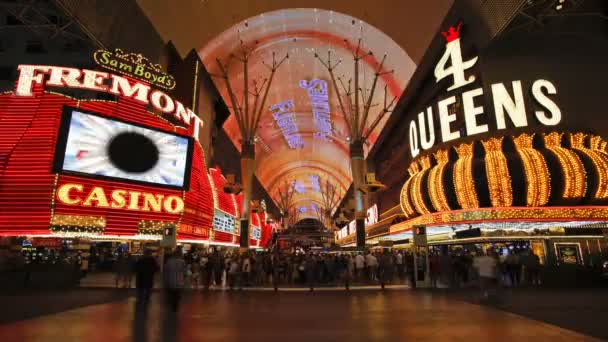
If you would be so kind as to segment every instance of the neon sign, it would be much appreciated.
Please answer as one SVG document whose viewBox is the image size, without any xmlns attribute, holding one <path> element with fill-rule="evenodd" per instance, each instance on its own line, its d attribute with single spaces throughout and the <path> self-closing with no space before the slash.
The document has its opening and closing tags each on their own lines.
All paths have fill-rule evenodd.
<svg viewBox="0 0 608 342">
<path fill-rule="evenodd" d="M 269 107 L 273 117 L 280 129 L 289 147 L 295 149 L 304 148 L 304 143 L 302 137 L 299 133 L 295 120 L 295 115 L 294 110 L 295 106 L 293 100 L 287 100 Z"/>
<path fill-rule="evenodd" d="M 418 120 L 411 120 L 409 127 L 409 144 L 412 157 L 416 157 L 421 151 L 430 149 L 436 144 L 434 116 L 433 110 L 437 109 L 439 121 L 439 131 L 443 143 L 458 139 L 463 136 L 463 132 L 452 129 L 451 124 L 457 120 L 457 113 L 451 109 L 458 102 L 462 103 L 466 131 L 464 135 L 470 136 L 490 131 L 487 121 L 482 119 L 487 114 L 479 98 L 484 95 L 483 87 L 465 91 L 459 95 L 459 99 L 454 95 L 441 100 L 434 106 L 430 106 L 424 111 L 418 114 Z M 446 40 L 446 50 L 435 67 L 434 74 L 437 82 L 451 76 L 453 84 L 447 88 L 448 92 L 472 84 L 476 80 L 475 76 L 466 77 L 466 71 L 474 66 L 478 60 L 478 56 L 465 61 L 462 56 L 460 40 L 460 31 L 462 23 L 452 28 L 442 33 Z M 491 95 L 497 130 L 507 129 L 506 116 L 514 127 L 528 127 L 528 121 L 522 81 L 517 80 L 511 82 L 510 86 L 503 83 L 496 83 L 491 85 Z M 533 112 L 535 117 L 542 125 L 551 126 L 559 124 L 561 120 L 561 111 L 554 101 L 547 96 L 557 94 L 557 90 L 554 84 L 547 80 L 539 79 L 531 83 L 531 94 L 537 105 Z"/>
<path fill-rule="evenodd" d="M 124 209 L 138 211 L 165 212 L 171 214 L 178 214 L 184 211 L 184 202 L 182 198 L 174 195 L 166 196 L 162 194 L 158 194 L 120 189 L 115 189 L 107 195 L 103 187 L 96 186 L 85 192 L 83 184 L 73 183 L 65 183 L 58 187 L 56 194 L 57 200 L 66 205 L 89 207 L 94 207 L 118 209 Z"/>
<path fill-rule="evenodd" d="M 328 100 L 327 81 L 319 79 L 315 79 L 309 82 L 305 80 L 301 80 L 299 83 L 300 87 L 306 89 L 309 96 L 312 109 L 313 117 L 317 132 L 313 133 L 315 138 L 328 142 L 332 142 L 331 135 L 332 137 L 332 129 L 330 107 Z"/>
<path fill-rule="evenodd" d="M 140 80 L 165 89 L 170 90 L 174 89 L 176 84 L 175 79 L 170 75 L 164 72 L 160 64 L 153 64 L 146 58 L 140 54 L 130 53 L 126 53 L 119 49 L 115 49 L 114 52 L 106 50 L 98 50 L 93 55 L 94 60 L 99 66 Z"/>
<path fill-rule="evenodd" d="M 37 84 L 55 87 L 75 88 L 108 93 L 115 95 L 133 99 L 145 104 L 150 104 L 163 114 L 171 114 L 178 120 L 189 126 L 194 125 L 192 136 L 198 141 L 199 130 L 203 123 L 194 112 L 162 91 L 153 89 L 147 83 L 134 82 L 124 77 L 100 71 L 65 67 L 34 65 L 18 65 L 19 75 L 15 92 L 15 96 L 33 96 L 33 86 Z M 49 77 L 45 83 L 45 76 Z"/>
</svg>

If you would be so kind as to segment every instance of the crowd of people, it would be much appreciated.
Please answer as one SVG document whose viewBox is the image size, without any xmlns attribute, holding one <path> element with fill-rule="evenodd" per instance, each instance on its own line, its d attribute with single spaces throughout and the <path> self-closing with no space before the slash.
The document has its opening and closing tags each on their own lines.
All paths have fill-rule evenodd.
<svg viewBox="0 0 608 342">
<path fill-rule="evenodd" d="M 512 251 L 505 253 L 498 253 L 494 250 L 490 249 L 486 251 L 461 251 L 457 253 L 442 253 L 432 254 L 429 258 L 429 266 L 431 285 L 435 287 L 441 284 L 445 287 L 459 287 L 476 285 L 482 274 L 495 280 L 496 283 L 504 287 L 517 287 L 525 283 L 538 287 L 541 283 L 540 276 L 541 265 L 539 256 L 530 250 Z"/>
<path fill-rule="evenodd" d="M 192 288 L 227 287 L 231 289 L 256 286 L 306 286 L 312 289 L 317 286 L 344 286 L 348 288 L 352 283 L 363 284 L 378 284 L 383 286 L 403 278 L 406 271 L 406 267 L 403 253 L 396 251 L 372 252 L 352 254 L 348 253 L 285 253 L 281 252 L 235 253 L 228 253 L 224 254 L 216 250 L 210 253 L 194 251 L 186 254 L 184 258 L 186 265 L 186 284 Z"/>
<path fill-rule="evenodd" d="M 452 253 L 430 253 L 427 264 L 426 255 L 419 253 L 415 261 L 413 254 L 408 251 L 386 249 L 377 251 L 357 252 L 319 253 L 256 252 L 220 251 L 216 249 L 210 252 L 195 250 L 185 253 L 177 252 L 174 256 L 184 261 L 183 287 L 195 289 L 223 288 L 234 289 L 241 289 L 245 287 L 278 287 L 304 286 L 312 289 L 322 286 L 343 286 L 348 289 L 352 285 L 377 285 L 383 287 L 388 284 L 408 284 L 414 288 L 417 280 L 423 280 L 428 273 L 431 287 L 449 287 L 453 288 L 477 286 L 481 276 L 488 276 L 505 286 L 516 287 L 522 284 L 522 279 L 530 285 L 540 285 L 540 270 L 541 266 L 539 257 L 530 251 L 500 255 L 492 251 L 485 253 L 479 251 Z M 127 254 L 118 258 L 116 265 L 116 287 L 130 287 L 132 275 L 137 265 L 134 258 Z M 490 262 L 485 257 L 490 257 L 494 261 Z M 491 264 L 491 272 L 487 269 Z"/>
</svg>

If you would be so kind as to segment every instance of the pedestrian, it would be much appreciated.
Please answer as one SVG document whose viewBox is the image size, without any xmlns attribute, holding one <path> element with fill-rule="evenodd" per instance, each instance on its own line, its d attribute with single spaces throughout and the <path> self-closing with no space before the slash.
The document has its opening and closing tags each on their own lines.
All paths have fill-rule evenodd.
<svg viewBox="0 0 608 342">
<path fill-rule="evenodd" d="M 233 290 L 236 285 L 238 285 L 239 279 L 240 267 L 239 263 L 238 258 L 235 254 L 232 257 L 225 259 L 230 261 L 226 262 L 229 264 L 229 268 L 227 272 L 227 280 L 230 290 Z"/>
<path fill-rule="evenodd" d="M 345 286 L 348 291 L 349 287 L 355 273 L 355 261 L 353 257 L 349 254 L 347 254 L 345 262 L 346 262 L 345 277 L 344 282 L 345 280 Z"/>
<path fill-rule="evenodd" d="M 438 287 L 438 282 L 440 275 L 440 265 L 439 256 L 435 254 L 434 254 L 429 257 L 429 273 L 430 277 L 431 287 L 436 288 Z"/>
<path fill-rule="evenodd" d="M 271 257 L 269 265 L 266 266 L 269 273 L 271 273 L 273 287 L 274 287 L 275 292 L 278 291 L 279 280 L 281 276 L 283 266 L 283 262 L 279 253 L 275 252 Z"/>
<path fill-rule="evenodd" d="M 148 305 L 151 293 L 154 283 L 154 276 L 159 268 L 157 263 L 150 250 L 146 249 L 142 257 L 137 260 L 134 266 L 134 269 L 136 281 L 136 298 L 137 308 L 142 309 L 146 309 Z"/>
<path fill-rule="evenodd" d="M 198 259 L 199 258 L 194 258 L 191 264 L 191 270 L 192 274 L 191 275 L 191 287 L 194 289 L 198 289 L 200 281 L 201 269 L 200 263 Z"/>
<path fill-rule="evenodd" d="M 539 256 L 535 254 L 532 250 L 530 250 L 525 260 L 525 270 L 526 280 L 530 285 L 535 286 L 541 286 L 540 271 L 541 265 Z"/>
<path fill-rule="evenodd" d="M 378 261 L 374 254 L 371 251 L 366 255 L 365 260 L 369 281 L 373 283 L 373 282 L 377 280 L 377 275 Z"/>
<path fill-rule="evenodd" d="M 505 261 L 510 282 L 512 287 L 517 287 L 519 286 L 521 271 L 522 267 L 519 255 L 516 252 L 512 251 L 507 257 Z"/>
<path fill-rule="evenodd" d="M 393 259 L 389 252 L 387 248 L 379 257 L 378 266 L 378 278 L 380 282 L 381 288 L 384 290 L 386 284 L 389 282 L 393 272 Z"/>
<path fill-rule="evenodd" d="M 447 248 L 441 251 L 441 255 L 439 258 L 439 263 L 440 281 L 446 286 L 451 288 L 454 284 L 453 267 L 452 259 Z"/>
<path fill-rule="evenodd" d="M 497 266 L 497 260 L 495 256 L 493 251 L 488 251 L 488 255 L 482 254 L 474 259 L 473 263 L 473 267 L 477 270 L 479 277 L 479 285 L 482 296 L 486 299 L 490 298 L 491 292 L 496 288 Z"/>
<path fill-rule="evenodd" d="M 355 258 L 356 276 L 356 280 L 360 282 L 363 280 L 363 275 L 365 268 L 365 258 L 362 253 L 358 253 Z"/>
<path fill-rule="evenodd" d="M 312 253 L 309 253 L 305 260 L 306 282 L 307 282 L 311 292 L 314 290 L 315 280 L 315 279 L 317 272 L 316 267 L 317 269 L 317 261 L 315 257 Z"/>
<path fill-rule="evenodd" d="M 242 260 L 241 277 L 240 288 L 242 289 L 243 286 L 251 286 L 250 282 L 251 278 L 250 279 L 251 271 L 251 260 L 247 254 L 246 253 L 242 256 Z"/>
<path fill-rule="evenodd" d="M 395 257 L 395 266 L 397 270 L 397 275 L 399 279 L 399 280 L 403 280 L 404 276 L 404 260 L 402 252 L 400 250 L 396 252 Z"/>
<path fill-rule="evenodd" d="M 164 266 L 164 287 L 166 303 L 173 313 L 178 312 L 179 304 L 181 297 L 181 292 L 184 285 L 185 279 L 186 266 L 184 261 L 177 251 L 170 254 Z"/>
</svg>

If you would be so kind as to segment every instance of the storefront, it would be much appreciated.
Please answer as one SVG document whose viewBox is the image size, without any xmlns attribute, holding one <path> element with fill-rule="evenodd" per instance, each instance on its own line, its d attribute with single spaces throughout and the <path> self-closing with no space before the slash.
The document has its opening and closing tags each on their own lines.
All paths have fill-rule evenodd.
<svg viewBox="0 0 608 342">
<path fill-rule="evenodd" d="M 242 198 L 224 193 L 223 184 L 225 180 L 218 168 L 208 171 L 199 137 L 200 129 L 204 123 L 195 113 L 169 94 L 175 80 L 139 55 L 127 54 L 118 56 L 133 62 L 122 65 L 134 74 L 127 75 L 102 54 L 97 54 L 101 66 L 116 71 L 84 70 L 61 66 L 20 65 L 14 91 L 0 95 L 0 205 L 3 209 L 0 218 L 0 236 L 25 237 L 26 241 L 47 238 L 62 241 L 77 239 L 90 247 L 106 241 L 112 249 L 121 248 L 137 254 L 145 245 L 156 249 L 165 227 L 176 227 L 178 243 L 229 246 L 238 247 L 238 202 Z M 251 247 L 264 247 L 271 229 L 265 212 L 252 214 L 257 225 L 252 231 Z M 76 90 L 87 97 L 77 99 L 59 93 L 64 90 Z M 112 100 L 97 100 L 100 94 Z"/>
<path fill-rule="evenodd" d="M 390 227 L 389 232 L 378 238 L 399 241 L 405 248 L 412 240 L 412 227 L 425 225 L 429 243 L 436 249 L 484 251 L 491 248 L 502 253 L 533 251 L 547 264 L 556 266 L 571 265 L 596 267 L 607 258 L 608 247 L 602 230 L 608 223 L 608 123 L 604 112 L 607 45 L 600 31 L 594 34 L 592 26 L 580 34 L 551 26 L 526 32 L 505 28 L 505 32 L 489 42 L 483 34 L 485 27 L 471 15 L 452 13 L 444 24 L 413 78 L 410 95 L 401 108 L 391 136 L 386 138 L 387 156 L 401 150 L 405 155 L 397 158 L 402 166 L 400 204 L 405 220 Z M 378 159 L 374 163 L 392 165 L 389 174 L 397 172 L 394 160 Z M 346 245 L 352 241 L 352 235 L 340 233 L 338 243 Z M 389 186 L 387 198 L 395 192 Z"/>
<path fill-rule="evenodd" d="M 578 36 L 545 31 L 526 34 L 514 33 L 496 39 L 479 51 L 472 33 L 477 28 L 458 22 L 442 30 L 445 46 L 428 78 L 434 80 L 433 85 L 428 82 L 426 91 L 434 94 L 431 101 L 419 104 L 405 116 L 408 126 L 408 174 L 401 190 L 401 207 L 407 220 L 390 228 L 389 238 L 395 240 L 412 239 L 411 231 L 414 226 L 426 226 L 428 243 L 438 252 L 442 250 L 483 252 L 492 249 L 503 255 L 535 252 L 545 264 L 553 266 L 575 265 L 581 267 L 598 267 L 605 258 L 607 248 L 602 231 L 608 224 L 608 132 L 605 117 L 600 109 L 604 98 L 601 92 L 603 78 L 598 78 L 596 71 L 602 68 L 601 56 L 606 56 L 606 47 L 593 44 L 593 37 L 581 42 Z"/>
</svg>

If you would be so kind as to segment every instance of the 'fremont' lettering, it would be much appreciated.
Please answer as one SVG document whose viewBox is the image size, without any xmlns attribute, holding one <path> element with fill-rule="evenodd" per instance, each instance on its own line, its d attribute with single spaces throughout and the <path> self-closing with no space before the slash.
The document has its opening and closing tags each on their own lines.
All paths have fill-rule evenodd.
<svg viewBox="0 0 608 342">
<path fill-rule="evenodd" d="M 149 85 L 128 79 L 120 76 L 93 70 L 82 70 L 74 68 L 50 66 L 28 65 L 18 65 L 19 77 L 15 91 L 16 96 L 33 96 L 33 86 L 37 84 L 44 85 L 44 75 L 50 75 L 46 85 L 57 87 L 76 88 L 109 93 L 120 96 L 132 98 L 145 104 L 151 104 L 163 113 L 172 114 L 179 120 L 189 126 L 194 124 L 192 136 L 198 141 L 198 133 L 203 123 L 196 114 L 179 102 L 160 90 L 151 90 Z M 142 77 L 146 77 L 147 72 L 141 69 Z"/>
</svg>

